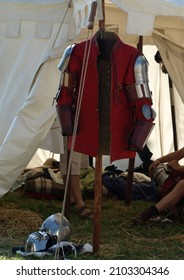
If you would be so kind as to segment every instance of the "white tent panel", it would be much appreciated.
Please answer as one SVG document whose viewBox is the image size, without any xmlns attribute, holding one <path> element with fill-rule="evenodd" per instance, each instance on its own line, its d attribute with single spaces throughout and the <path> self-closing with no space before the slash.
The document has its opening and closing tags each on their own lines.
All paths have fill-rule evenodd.
<svg viewBox="0 0 184 280">
<path fill-rule="evenodd" d="M 149 63 L 149 81 L 150 89 L 152 92 L 153 103 L 153 107 L 157 115 L 154 122 L 155 126 L 148 140 L 148 145 L 152 152 L 155 159 L 159 157 L 163 154 L 170 152 L 173 148 L 173 130 L 172 123 L 171 108 L 170 93 L 168 79 L 168 75 L 162 73 L 161 69 L 159 64 L 155 62 L 154 57 L 156 53 L 157 49 L 155 46 L 145 46 L 143 51 Z"/>
<path fill-rule="evenodd" d="M 178 147 L 178 148 L 182 148 L 184 145 L 184 127 L 183 129 L 184 121 L 184 103 L 182 101 L 180 96 L 177 91 L 175 87 L 173 87 L 173 102 L 175 105 L 175 117 L 177 122 L 176 129 L 177 136 L 178 142 L 177 141 Z M 184 164 L 184 159 L 183 162 Z"/>
<path fill-rule="evenodd" d="M 133 0 L 129 1 L 125 0 L 112 0 L 110 1 L 117 5 L 120 9 L 128 13 L 128 17 L 127 26 L 126 30 L 128 34 L 137 34 L 147 36 L 152 34 L 154 28 L 155 18 L 157 16 L 174 16 L 183 17 L 184 15 L 184 4 L 182 0 Z"/>
<path fill-rule="evenodd" d="M 68 8 L 67 3 L 47 5 L 25 4 L 15 3 L 15 5 L 6 2 L 1 5 L 0 14 L 0 42 L 0 55 L 2 65 L 0 79 L 0 119 L 1 123 L 0 144 L 0 196 L 6 193 L 11 187 L 16 179 L 27 165 L 35 153 L 39 146 L 41 141 L 45 138 L 53 123 L 56 115 L 55 108 L 52 104 L 53 99 L 56 93 L 59 82 L 59 72 L 57 69 L 58 60 L 49 60 L 51 50 L 55 47 L 60 46 L 70 40 L 75 34 L 75 27 L 73 19 L 73 10 L 69 10 L 66 18 L 65 14 Z"/>
<path fill-rule="evenodd" d="M 39 148 L 28 164 L 26 168 L 27 169 L 32 169 L 38 167 L 43 166 L 43 165 L 47 159 L 52 158 L 53 158 L 58 161 L 60 160 L 60 156 L 59 154 L 55 154 L 50 151 L 42 149 Z"/>
<path fill-rule="evenodd" d="M 169 74 L 178 91 L 179 92 L 183 102 L 184 102 L 183 80 L 184 66 L 184 47 L 183 47 L 179 45 L 179 46 L 171 41 L 165 36 L 161 35 L 163 34 L 153 33 L 153 38 L 155 42 L 155 43 L 159 49 L 162 58 Z M 183 45 L 184 43 L 184 35 L 183 37 Z"/>
<path fill-rule="evenodd" d="M 34 154 L 39 146 L 40 142 L 45 137 L 49 130 L 52 125 L 55 118 L 55 108 L 51 106 L 54 95 L 57 89 L 58 79 L 57 68 L 53 66 L 54 61 L 48 61 L 43 67 L 41 72 L 29 95 L 24 104 L 15 117 L 1 147 L 1 162 L 0 177 L 2 173 L 3 174 L 2 178 L 3 186 L 11 184 L 13 178 L 17 178 L 22 171 L 22 167 L 27 165 L 31 158 Z M 48 73 L 53 76 L 52 80 L 48 80 Z"/>
<path fill-rule="evenodd" d="M 75 38 L 82 27 L 86 25 L 92 0 L 72 0 L 73 7 L 67 5 L 71 2 L 66 0 L 51 1 L 47 0 L 27 1 L 4 1 L 0 1 L 0 56 L 1 60 L 0 79 L 0 182 L 0 196 L 8 192 L 15 181 L 29 162 L 39 147 L 52 126 L 56 115 L 52 101 L 57 91 L 60 73 L 56 68 L 64 48 Z M 106 26 L 119 34 L 123 41 L 135 45 L 138 41 L 139 35 L 150 35 L 154 32 L 154 41 L 161 50 L 161 54 L 180 96 L 184 96 L 183 90 L 183 60 L 178 58 L 183 56 L 184 40 L 183 36 L 184 26 L 184 1 L 152 0 L 137 0 L 131 1 L 115 0 L 106 2 Z M 159 65 L 153 71 L 151 65 L 155 65 L 154 58 L 155 50 L 149 54 L 145 53 L 150 63 L 150 88 L 153 92 L 154 106 L 157 113 L 156 126 L 149 140 L 149 144 L 155 155 L 172 150 L 172 127 L 169 123 L 170 111 L 170 102 L 167 78 L 160 72 Z M 98 0 L 98 8 L 95 26 L 98 27 L 98 22 L 102 14 L 100 0 Z M 149 36 L 144 36 L 144 43 L 149 42 L 153 43 L 153 38 Z M 79 38 L 85 38 L 86 30 L 83 30 Z M 181 131 L 179 123 L 177 127 L 179 136 Z M 135 14 L 138 20 L 135 25 Z M 168 143 L 163 142 L 166 137 Z M 174 44 L 178 50 L 175 52 Z M 162 39 L 160 33 L 164 35 Z"/>
</svg>

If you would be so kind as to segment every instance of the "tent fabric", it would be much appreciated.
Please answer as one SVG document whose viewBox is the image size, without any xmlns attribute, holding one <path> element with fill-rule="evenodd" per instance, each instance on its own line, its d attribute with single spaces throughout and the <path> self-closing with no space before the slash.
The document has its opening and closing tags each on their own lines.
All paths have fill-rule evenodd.
<svg viewBox="0 0 184 280">
<path fill-rule="evenodd" d="M 156 46 L 146 46 L 142 49 L 148 61 L 149 65 L 148 73 L 149 75 L 149 85 L 152 92 L 153 107 L 157 115 L 154 122 L 155 126 L 148 140 L 148 145 L 153 154 L 153 159 L 155 159 L 162 155 L 172 151 L 173 147 L 173 128 L 171 124 L 172 123 L 171 106 L 171 102 L 169 85 L 168 80 L 168 75 L 162 73 L 161 68 L 159 64 L 155 62 L 154 57 L 157 51 Z"/>
<path fill-rule="evenodd" d="M 85 27 L 89 16 L 92 0 L 73 0 L 71 7 L 68 0 L 48 0 L 20 1 L 0 0 L 0 56 L 1 60 L 0 81 L 0 197 L 11 189 L 11 187 L 27 165 L 50 131 L 56 116 L 55 109 L 52 102 L 57 90 L 60 74 L 57 68 L 58 63 L 66 46 L 75 40 L 85 38 L 87 31 Z M 155 44 L 160 49 L 175 87 L 180 95 L 175 98 L 176 108 L 181 108 L 184 93 L 181 89 L 183 82 L 180 78 L 183 73 L 183 60 L 178 58 L 183 56 L 184 44 L 183 40 L 184 22 L 183 18 L 184 12 L 184 6 L 183 1 L 153 0 L 136 0 L 132 1 L 115 0 L 106 2 L 106 26 L 119 35 L 126 42 L 136 46 L 140 35 L 153 35 L 144 37 L 144 44 Z M 154 104 L 157 113 L 156 126 L 150 138 L 150 145 L 154 150 L 155 156 L 170 151 L 172 147 L 172 132 L 170 116 L 170 95 L 167 83 L 167 77 L 162 74 L 159 67 L 154 61 L 155 49 L 149 49 L 149 55 L 151 73 L 150 86 L 153 92 Z M 102 17 L 101 1 L 98 0 L 98 7 L 95 25 L 98 29 L 98 20 Z M 178 138 L 182 133 L 182 115 L 177 118 L 177 128 Z M 170 60 L 166 63 L 168 47 Z M 146 18 L 144 22 L 139 21 L 139 17 Z M 166 138 L 168 144 L 163 144 Z M 61 142 L 60 150 L 62 153 L 62 144 Z"/>
<path fill-rule="evenodd" d="M 182 93 L 181 96 L 183 102 L 184 102 L 183 85 L 184 62 L 184 48 L 171 41 L 165 36 L 164 35 L 157 32 L 152 35 L 153 39 L 160 52 L 162 58 L 166 67 L 167 71 L 168 71 L 172 81 L 174 81 L 175 86 L 178 91 Z"/>
<path fill-rule="evenodd" d="M 9 191 L 15 180 L 22 172 L 39 147 L 40 142 L 45 138 L 53 123 L 56 115 L 54 106 L 52 106 L 53 99 L 57 91 L 59 80 L 59 72 L 57 68 L 58 60 L 49 60 L 50 50 L 67 42 L 75 35 L 75 25 L 72 16 L 74 11 L 69 9 L 66 18 L 65 15 L 68 7 L 64 1 L 60 1 L 60 4 L 52 5 L 40 5 L 24 3 L 21 6 L 20 1 L 14 5 L 3 1 L 0 11 L 0 41 L 2 42 L 0 46 L 1 67 L 0 84 L 0 120 L 1 124 L 0 143 L 0 196 Z M 14 21 L 19 22 L 18 34 L 13 27 Z M 50 26 L 51 22 L 52 28 Z"/>
<path fill-rule="evenodd" d="M 125 0 L 113 0 L 110 2 L 112 2 L 118 6 L 119 8 L 128 13 L 127 29 L 127 33 L 132 34 L 137 34 L 147 36 L 152 34 L 154 27 L 155 17 L 159 15 L 162 16 L 176 16 L 183 17 L 184 15 L 184 3 L 182 3 L 182 0 L 171 0 L 167 1 L 159 0 L 151 1 L 153 0 L 133 0 L 129 1 Z"/>
</svg>

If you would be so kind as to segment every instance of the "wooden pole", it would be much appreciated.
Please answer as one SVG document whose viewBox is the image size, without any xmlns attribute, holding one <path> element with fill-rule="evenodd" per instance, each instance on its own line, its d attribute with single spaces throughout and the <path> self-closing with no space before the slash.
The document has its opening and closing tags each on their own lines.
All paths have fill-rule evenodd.
<svg viewBox="0 0 184 280">
<path fill-rule="evenodd" d="M 71 167 L 69 167 L 69 160 L 70 156 L 70 152 L 67 148 L 67 173 L 69 168 L 70 168 L 69 174 L 66 174 L 65 177 L 65 188 L 66 188 L 68 189 L 64 191 L 67 191 L 66 196 L 66 201 L 64 207 L 65 205 L 64 211 L 64 215 L 69 221 L 70 219 L 70 200 L 71 184 Z M 68 178 L 68 182 L 67 180 Z"/>
<path fill-rule="evenodd" d="M 169 85 L 170 92 L 171 106 L 171 111 L 172 119 L 173 131 L 174 145 L 174 149 L 175 151 L 178 150 L 178 146 L 176 127 L 175 112 L 174 104 L 173 95 L 173 84 L 171 79 L 168 73 Z"/>
<path fill-rule="evenodd" d="M 94 194 L 94 215 L 93 234 L 93 252 L 94 254 L 98 252 L 100 249 L 100 240 L 101 226 L 102 206 L 102 156 L 103 155 L 99 154 L 96 156 L 95 169 L 95 175 Z M 102 7 L 103 19 L 101 20 L 99 20 L 99 29 L 101 28 L 105 28 L 105 2 L 106 1 L 102 0 Z"/>
<path fill-rule="evenodd" d="M 102 0 L 102 11 L 103 19 L 101 20 L 99 20 L 99 30 L 101 28 L 105 28 L 105 4 L 104 0 Z"/>
<path fill-rule="evenodd" d="M 137 49 L 141 51 L 142 53 L 143 47 L 143 36 L 139 36 L 139 40 L 137 44 Z"/>
<path fill-rule="evenodd" d="M 125 198 L 125 203 L 127 206 L 130 205 L 132 198 L 132 190 L 133 176 L 135 160 L 135 158 L 131 158 L 129 159 L 128 174 L 126 189 Z M 142 53 L 143 43 L 143 37 L 141 36 L 139 36 L 139 40 L 137 44 L 137 49 L 139 49 Z"/>
<path fill-rule="evenodd" d="M 95 172 L 95 176 L 94 195 L 94 219 L 93 238 L 93 253 L 97 253 L 99 251 L 100 247 L 100 239 L 101 225 L 102 207 L 102 155 L 100 154 L 99 153 L 96 157 Z"/>
<path fill-rule="evenodd" d="M 128 174 L 127 182 L 126 186 L 125 201 L 126 206 L 129 206 L 131 204 L 132 196 L 132 188 L 133 178 L 134 168 L 135 158 L 131 158 L 129 159 Z"/>
</svg>

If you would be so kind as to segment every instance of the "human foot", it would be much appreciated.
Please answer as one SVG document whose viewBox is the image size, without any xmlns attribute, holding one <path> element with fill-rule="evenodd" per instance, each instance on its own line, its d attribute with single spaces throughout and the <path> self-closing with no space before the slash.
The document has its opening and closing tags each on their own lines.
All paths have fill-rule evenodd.
<svg viewBox="0 0 184 280">
<path fill-rule="evenodd" d="M 85 205 L 83 206 L 78 209 L 79 211 L 80 217 L 86 219 L 93 219 L 93 212 L 90 210 L 92 209 L 90 209 Z"/>
</svg>

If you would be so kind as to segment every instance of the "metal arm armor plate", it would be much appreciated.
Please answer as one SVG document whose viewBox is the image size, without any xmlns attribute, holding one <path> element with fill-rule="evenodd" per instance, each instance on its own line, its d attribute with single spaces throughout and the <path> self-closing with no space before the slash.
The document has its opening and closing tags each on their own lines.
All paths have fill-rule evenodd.
<svg viewBox="0 0 184 280">
<path fill-rule="evenodd" d="M 143 55 L 137 57 L 135 62 L 134 69 L 135 83 L 126 86 L 126 90 L 128 97 L 130 101 L 135 103 L 136 110 L 137 114 L 136 115 L 136 119 L 130 135 L 129 136 L 129 148 L 132 150 L 139 151 L 143 148 L 154 126 L 153 121 L 155 117 L 155 111 L 151 108 L 152 102 L 151 92 L 149 88 L 148 73 L 148 63 L 146 59 Z"/>
<path fill-rule="evenodd" d="M 70 57 L 75 46 L 75 44 L 71 44 L 73 45 L 68 46 L 65 50 L 61 59 L 58 65 L 58 69 L 62 72 L 64 72 L 67 67 Z"/>
<path fill-rule="evenodd" d="M 150 100 L 151 102 L 152 100 L 151 93 L 148 83 L 149 83 L 148 78 L 148 63 L 146 59 L 143 55 L 139 55 L 141 56 L 138 56 L 135 62 L 134 69 L 135 83 L 126 85 L 126 90 L 129 100 L 133 102 L 137 101 L 138 99 L 145 98 Z"/>
<path fill-rule="evenodd" d="M 56 110 L 61 127 L 63 137 L 64 136 L 68 136 L 73 134 L 73 128 L 74 116 L 73 109 L 71 104 L 72 94 L 75 88 L 76 83 L 76 79 L 75 74 L 72 74 L 67 71 L 69 60 L 71 56 L 73 50 L 76 44 L 72 44 L 66 48 L 60 61 L 58 65 L 58 68 L 61 72 L 61 77 L 58 92 L 55 98 L 57 102 L 56 106 Z"/>
<path fill-rule="evenodd" d="M 135 86 L 137 94 L 137 98 L 150 98 L 151 100 L 151 94 L 148 83 L 149 83 L 148 76 L 148 63 L 145 57 L 141 55 L 140 57 L 139 55 L 135 62 L 134 70 L 135 80 L 136 81 Z"/>
</svg>

